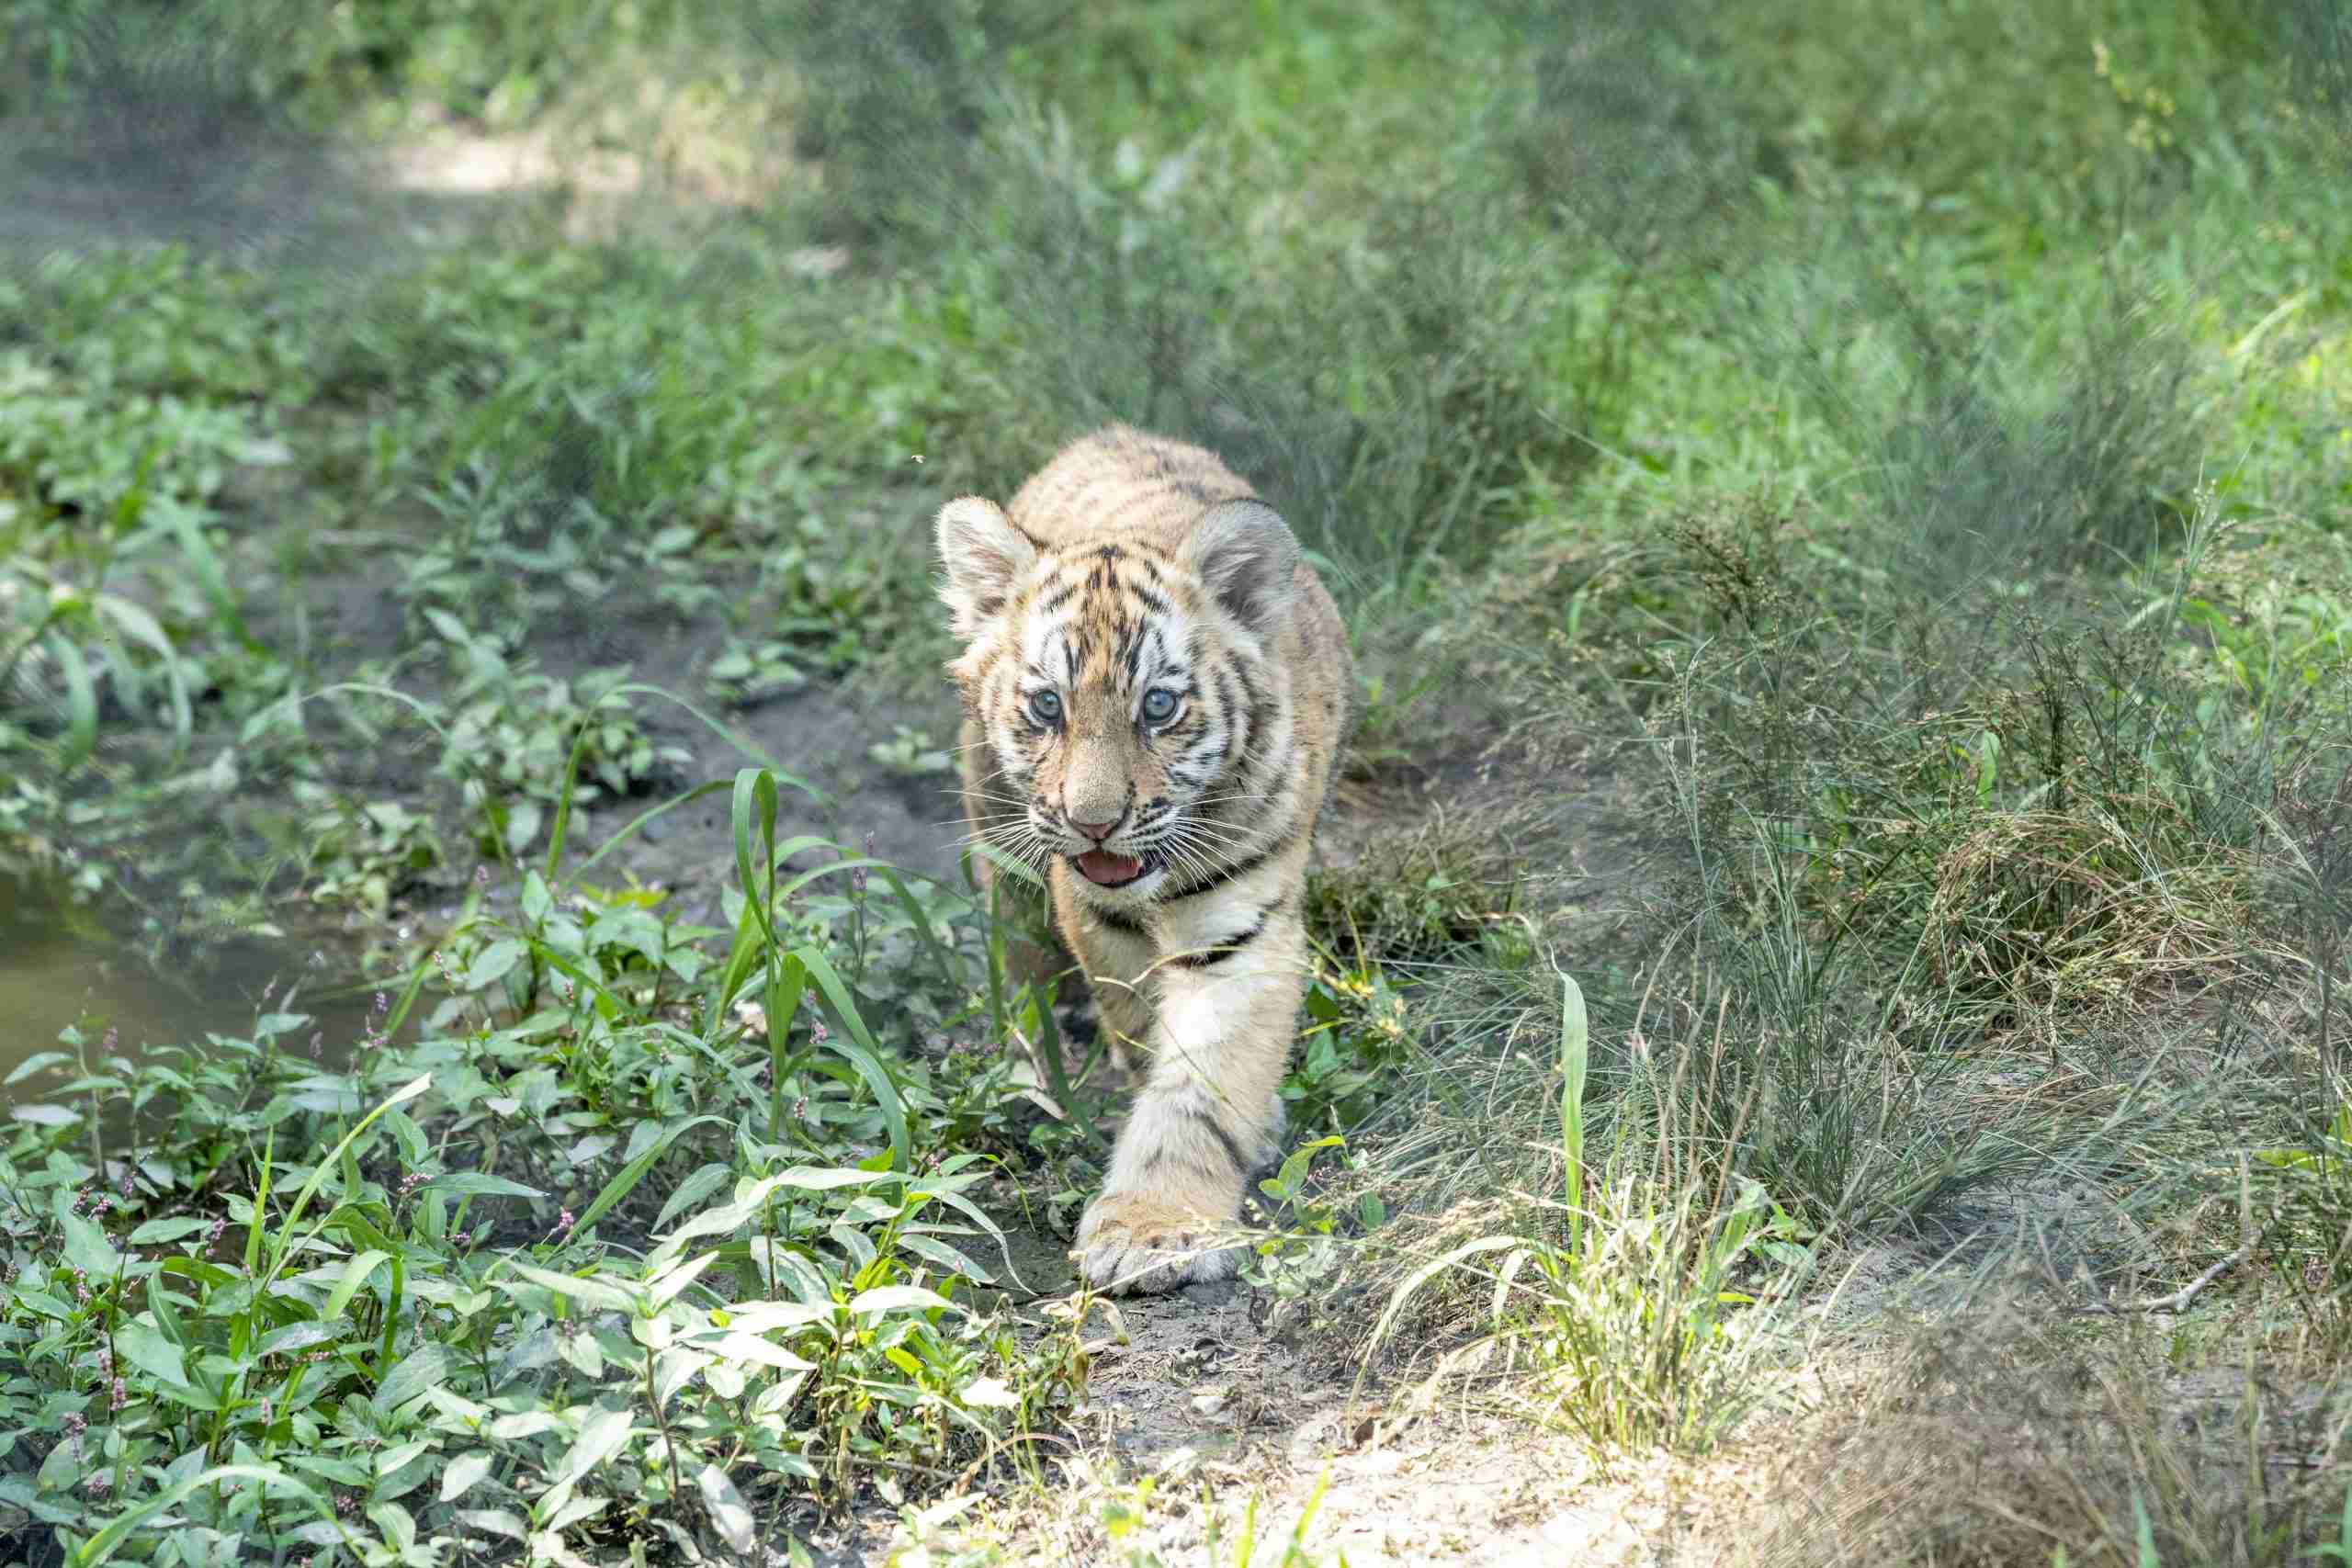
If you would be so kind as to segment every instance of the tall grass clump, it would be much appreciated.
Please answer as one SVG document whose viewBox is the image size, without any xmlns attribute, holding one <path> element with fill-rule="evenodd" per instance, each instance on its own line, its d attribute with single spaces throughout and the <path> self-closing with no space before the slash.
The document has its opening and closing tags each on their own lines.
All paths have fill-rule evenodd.
<svg viewBox="0 0 2352 1568">
<path fill-rule="evenodd" d="M 2327 706 L 2318 691 L 2227 675 L 2233 662 L 2183 660 L 2182 626 L 2211 622 L 2209 509 L 2181 560 L 2094 589 L 2061 579 L 2033 608 L 1981 586 L 1922 606 L 1858 553 L 1875 521 L 1841 527 L 1765 502 L 1678 522 L 1646 564 L 1698 615 L 1667 637 L 1644 616 L 1591 634 L 1600 666 L 1561 701 L 1589 723 L 1638 726 L 1643 750 L 1679 783 L 1658 823 L 1728 881 L 1723 900 L 1753 930 L 1796 928 L 1867 976 L 1934 990 L 1977 1025 L 2218 990 L 2260 956 L 2256 852 L 2291 735 Z"/>
<path fill-rule="evenodd" d="M 1703 1452 L 1760 1396 L 1769 1361 L 1757 1296 L 1779 1301 L 1806 1254 L 1788 1238 L 1802 1235 L 1757 1182 L 1739 1180 L 1696 1139 L 1660 1138 L 1652 1157 L 1625 1139 L 1622 1123 L 1607 1151 L 1589 1144 L 1592 1045 L 1585 1001 L 1575 980 L 1562 976 L 1555 1140 L 1547 1154 L 1553 1179 L 1512 1205 L 1471 1204 L 1418 1230 L 1370 1336 L 1376 1349 L 1396 1344 L 1403 1323 L 1423 1333 L 1456 1314 L 1475 1325 L 1421 1379 L 1422 1400 L 1469 1383 L 1573 1434 L 1603 1463 L 1663 1448 L 1679 1453 Z"/>
</svg>

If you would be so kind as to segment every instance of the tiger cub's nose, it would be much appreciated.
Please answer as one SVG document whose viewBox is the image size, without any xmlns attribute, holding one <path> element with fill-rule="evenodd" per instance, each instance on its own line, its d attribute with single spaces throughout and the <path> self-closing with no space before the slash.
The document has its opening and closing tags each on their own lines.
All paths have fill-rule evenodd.
<svg viewBox="0 0 2352 1568">
<path fill-rule="evenodd" d="M 1080 819 L 1074 814 L 1068 814 L 1067 819 L 1071 827 L 1083 835 L 1098 843 L 1106 839 L 1125 814 L 1122 811 L 1110 818 L 1097 822 L 1091 822 Z"/>
</svg>

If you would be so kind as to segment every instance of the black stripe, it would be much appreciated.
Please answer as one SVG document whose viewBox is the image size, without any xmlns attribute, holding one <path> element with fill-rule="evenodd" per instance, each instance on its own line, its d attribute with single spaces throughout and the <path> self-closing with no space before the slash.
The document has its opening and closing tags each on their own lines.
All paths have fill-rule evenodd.
<svg viewBox="0 0 2352 1568">
<path fill-rule="evenodd" d="M 1130 686 L 1140 682 L 1140 668 L 1148 628 L 1123 622 L 1120 627 L 1120 651 L 1118 658 Z"/>
<path fill-rule="evenodd" d="M 1170 902 L 1197 897 L 1215 890 L 1255 870 L 1289 846 L 1292 839 L 1285 837 L 1259 852 L 1213 874 L 1204 881 L 1188 888 L 1169 895 L 1164 901 Z"/>
<path fill-rule="evenodd" d="M 1226 753 L 1241 759 L 1246 766 L 1250 747 L 1255 734 L 1255 714 L 1252 708 L 1235 699 L 1231 693 L 1236 683 L 1229 671 L 1221 667 L 1214 671 L 1215 684 L 1227 732 Z M 1234 783 L 1246 784 L 1248 776 L 1246 773 Z"/>
<path fill-rule="evenodd" d="M 1039 605 L 1041 613 L 1050 614 L 1057 611 L 1079 593 L 1079 585 L 1072 583 L 1065 583 L 1047 596 Z"/>
<path fill-rule="evenodd" d="M 1266 923 L 1263 914 L 1246 931 L 1208 950 L 1177 954 L 1174 959 L 1178 964 L 1196 969 L 1213 966 L 1229 958 L 1251 942 L 1263 932 Z"/>
<path fill-rule="evenodd" d="M 1277 760 L 1261 755 L 1256 758 L 1257 768 L 1251 769 L 1250 748 L 1274 729 L 1275 705 L 1270 694 L 1260 685 L 1250 664 L 1238 664 L 1234 671 L 1245 694 L 1245 721 L 1248 739 L 1238 752 L 1243 769 L 1236 783 L 1256 794 L 1254 787 L 1260 775 L 1275 775 L 1284 769 L 1275 767 Z M 1287 755 L 1278 761 L 1286 767 L 1290 760 Z"/>
<path fill-rule="evenodd" d="M 1132 934 L 1143 934 L 1147 928 L 1140 919 L 1123 911 L 1108 909 L 1090 905 L 1088 909 L 1102 926 Z"/>
<path fill-rule="evenodd" d="M 1213 1134 L 1229 1159 L 1236 1173 L 1246 1178 L 1253 1168 L 1246 1158 L 1237 1140 L 1209 1113 L 1190 1106 L 1180 1106 L 1180 1112 L 1187 1118 L 1204 1124 Z"/>
</svg>

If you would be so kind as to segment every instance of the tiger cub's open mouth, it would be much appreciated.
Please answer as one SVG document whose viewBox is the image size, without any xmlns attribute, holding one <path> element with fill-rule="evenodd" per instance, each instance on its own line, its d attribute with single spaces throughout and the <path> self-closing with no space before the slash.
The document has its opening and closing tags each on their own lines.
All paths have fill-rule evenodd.
<svg viewBox="0 0 2352 1568">
<path fill-rule="evenodd" d="M 1123 886 L 1142 877 L 1151 867 L 1153 862 L 1144 857 L 1122 855 L 1101 850 L 1093 850 L 1071 858 L 1080 874 L 1093 883 L 1103 887 Z"/>
</svg>

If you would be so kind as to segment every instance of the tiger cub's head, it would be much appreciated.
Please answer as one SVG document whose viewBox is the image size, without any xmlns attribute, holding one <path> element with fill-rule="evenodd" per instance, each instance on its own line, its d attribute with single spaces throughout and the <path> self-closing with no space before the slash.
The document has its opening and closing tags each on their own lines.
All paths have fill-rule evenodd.
<svg viewBox="0 0 2352 1568">
<path fill-rule="evenodd" d="M 997 847 L 1039 865 L 1057 854 L 1115 902 L 1144 901 L 1177 878 L 1199 877 L 1245 847 L 1255 807 L 1241 785 L 1246 757 L 1283 750 L 1290 720 L 1269 658 L 1295 604 L 1299 546 L 1277 513 L 1254 499 L 1212 503 L 1172 549 L 1146 543 L 1132 534 L 1048 545 L 1016 527 L 994 502 L 967 496 L 942 508 L 936 531 L 946 574 L 940 590 L 965 652 L 950 665 L 991 754 L 967 775 L 977 779 L 975 813 L 999 827 Z"/>
</svg>

